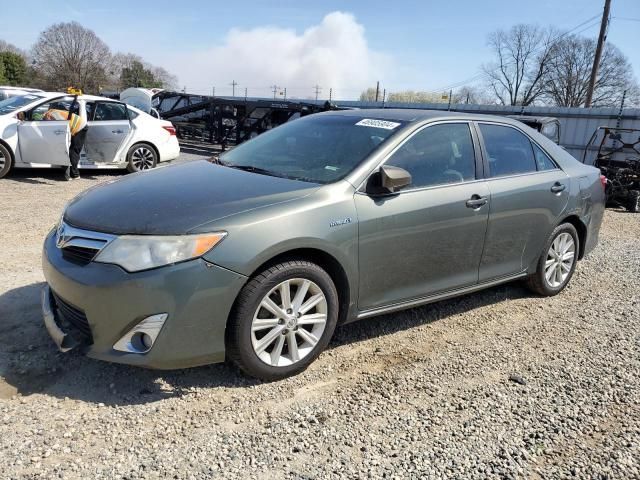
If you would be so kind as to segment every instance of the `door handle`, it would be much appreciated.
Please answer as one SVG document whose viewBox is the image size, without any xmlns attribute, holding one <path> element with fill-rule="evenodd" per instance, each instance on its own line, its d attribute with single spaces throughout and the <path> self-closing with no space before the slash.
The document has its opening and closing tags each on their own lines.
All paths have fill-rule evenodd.
<svg viewBox="0 0 640 480">
<path fill-rule="evenodd" d="M 561 182 L 556 182 L 551 188 L 551 192 L 554 193 L 559 193 L 565 190 L 566 189 L 566 185 L 559 183 Z"/>
<path fill-rule="evenodd" d="M 466 205 L 468 208 L 477 209 L 481 208 L 483 206 L 488 203 L 488 201 L 487 197 L 482 197 L 476 194 L 474 194 L 470 199 L 466 201 Z"/>
<path fill-rule="evenodd" d="M 65 134 L 66 132 L 66 130 L 55 130 L 53 133 L 57 135 Z"/>
<path fill-rule="evenodd" d="M 115 134 L 121 134 L 125 132 L 122 130 L 112 130 L 112 133 Z"/>
</svg>

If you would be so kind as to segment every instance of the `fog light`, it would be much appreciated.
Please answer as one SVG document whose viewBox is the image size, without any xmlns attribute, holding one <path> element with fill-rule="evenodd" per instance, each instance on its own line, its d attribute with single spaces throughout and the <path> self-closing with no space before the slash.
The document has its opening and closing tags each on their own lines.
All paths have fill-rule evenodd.
<svg viewBox="0 0 640 480">
<path fill-rule="evenodd" d="M 112 346 L 116 350 L 131 353 L 135 353 L 144 354 L 150 351 L 168 316 L 166 313 L 152 315 L 143 320 L 128 332 Z"/>
</svg>

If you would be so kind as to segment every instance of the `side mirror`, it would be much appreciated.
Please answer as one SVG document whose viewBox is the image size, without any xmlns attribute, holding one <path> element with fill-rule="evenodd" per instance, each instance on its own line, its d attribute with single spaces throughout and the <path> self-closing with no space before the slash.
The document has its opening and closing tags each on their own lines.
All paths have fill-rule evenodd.
<svg viewBox="0 0 640 480">
<path fill-rule="evenodd" d="M 367 193 L 374 194 L 382 194 L 395 193 L 404 187 L 409 186 L 412 182 L 412 178 L 410 173 L 403 169 L 398 167 L 385 165 L 381 167 L 379 171 L 375 173 L 370 177 L 366 187 Z"/>
<path fill-rule="evenodd" d="M 16 116 L 18 120 L 23 121 L 27 120 L 26 119 L 26 116 L 24 112 L 22 111 L 20 112 L 18 112 Z"/>
</svg>

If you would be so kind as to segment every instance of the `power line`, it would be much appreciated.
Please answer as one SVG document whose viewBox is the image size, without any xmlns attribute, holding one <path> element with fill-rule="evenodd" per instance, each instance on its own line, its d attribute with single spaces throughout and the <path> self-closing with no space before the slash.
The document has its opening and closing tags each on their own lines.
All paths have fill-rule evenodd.
<svg viewBox="0 0 640 480">
<path fill-rule="evenodd" d="M 435 94 L 444 91 L 461 87 L 487 76 L 491 72 L 497 71 L 500 67 L 496 67 L 488 72 L 481 72 L 469 78 L 431 91 L 427 91 L 426 93 L 431 93 Z M 587 26 L 582 30 L 575 33 L 577 34 L 600 23 L 600 13 L 593 16 L 554 38 L 550 43 L 554 43 L 558 41 L 576 30 L 584 26 L 588 23 L 593 22 L 592 24 Z M 512 66 L 516 62 L 509 62 L 503 66 Z M 545 47 L 541 47 L 532 53 L 538 53 Z"/>
</svg>

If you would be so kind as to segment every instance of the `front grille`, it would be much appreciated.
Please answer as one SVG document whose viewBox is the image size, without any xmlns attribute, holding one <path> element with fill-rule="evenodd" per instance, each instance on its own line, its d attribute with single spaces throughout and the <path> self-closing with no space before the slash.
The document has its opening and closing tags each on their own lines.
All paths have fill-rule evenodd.
<svg viewBox="0 0 640 480">
<path fill-rule="evenodd" d="M 61 249 L 63 258 L 71 262 L 81 265 L 88 265 L 106 245 L 116 237 L 108 234 L 79 229 L 69 225 L 61 221 L 57 229 L 55 236 L 56 246 Z"/>
<path fill-rule="evenodd" d="M 65 259 L 81 265 L 85 265 L 91 262 L 91 261 L 97 254 L 99 250 L 91 248 L 70 245 L 62 249 L 62 254 Z"/>
<path fill-rule="evenodd" d="M 52 292 L 55 303 L 58 311 L 63 318 L 68 324 L 71 327 L 80 334 L 83 339 L 89 343 L 93 343 L 92 333 L 85 313 L 81 310 L 71 305 L 62 299 L 56 294 Z"/>
</svg>

